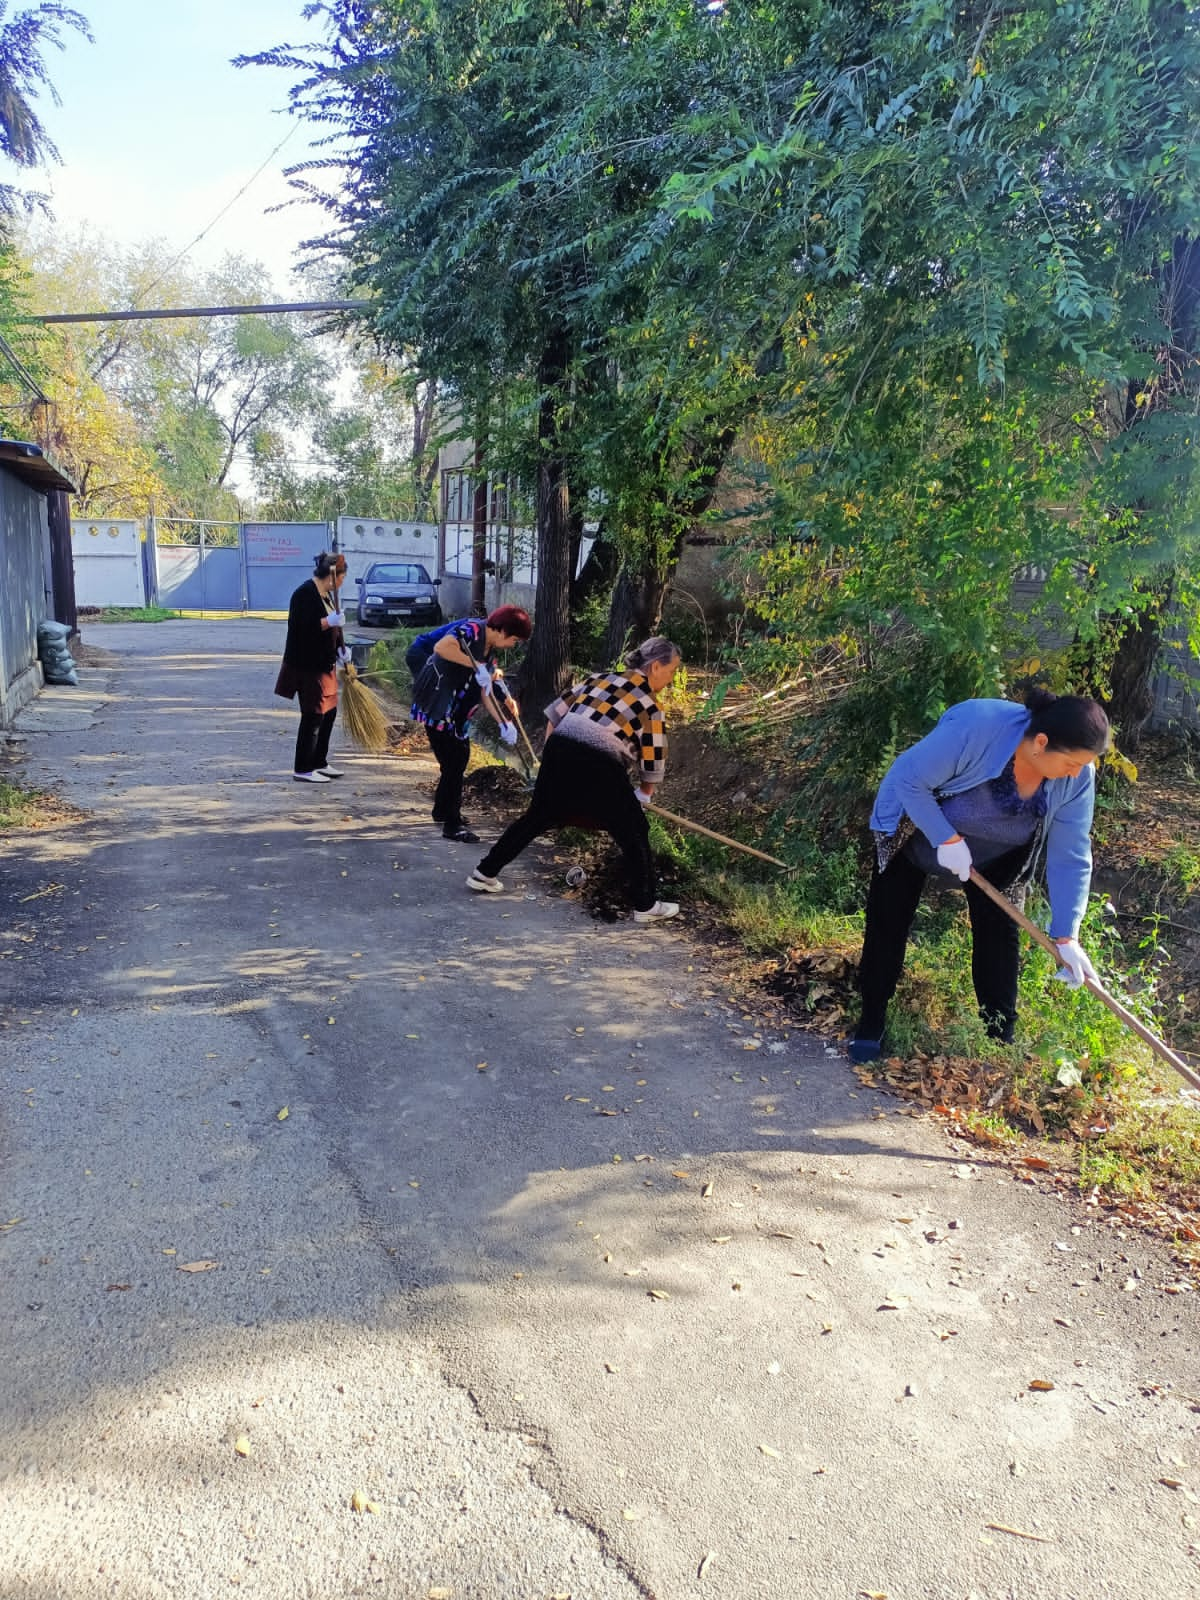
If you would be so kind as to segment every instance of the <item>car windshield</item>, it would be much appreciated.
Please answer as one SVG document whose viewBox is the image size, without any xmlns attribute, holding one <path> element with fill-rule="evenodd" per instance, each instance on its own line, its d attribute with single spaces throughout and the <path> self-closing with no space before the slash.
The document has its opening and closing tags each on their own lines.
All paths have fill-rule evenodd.
<svg viewBox="0 0 1200 1600">
<path fill-rule="evenodd" d="M 431 580 L 423 566 L 416 564 L 379 564 L 370 568 L 365 581 L 372 584 L 380 583 L 430 584 Z"/>
</svg>

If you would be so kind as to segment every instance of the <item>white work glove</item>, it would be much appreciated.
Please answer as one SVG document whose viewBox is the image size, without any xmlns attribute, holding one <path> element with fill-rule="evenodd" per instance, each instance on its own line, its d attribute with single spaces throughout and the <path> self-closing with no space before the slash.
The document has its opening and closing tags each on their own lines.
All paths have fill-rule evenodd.
<svg viewBox="0 0 1200 1600">
<path fill-rule="evenodd" d="M 349 664 L 352 659 L 352 652 L 346 645 L 338 647 L 337 654 L 338 663 L 344 666 Z"/>
<path fill-rule="evenodd" d="M 518 731 L 514 723 L 505 722 L 500 725 L 499 732 L 499 739 L 508 746 L 516 746 L 518 737 Z"/>
<path fill-rule="evenodd" d="M 635 790 L 636 797 L 642 806 L 644 807 L 652 803 L 654 798 L 653 790 L 638 787 Z"/>
<path fill-rule="evenodd" d="M 327 613 L 326 621 L 329 628 L 338 627 L 344 627 L 346 622 L 345 612 L 338 610 Z"/>
<path fill-rule="evenodd" d="M 475 672 L 475 680 L 484 692 L 490 691 L 492 687 L 492 675 L 487 665 L 481 662 L 476 665 Z"/>
<path fill-rule="evenodd" d="M 1063 965 L 1058 968 L 1053 976 L 1071 988 L 1081 987 L 1087 979 L 1098 983 L 1099 979 L 1094 966 L 1076 939 L 1072 938 L 1065 941 L 1056 941 L 1057 952 Z"/>
<path fill-rule="evenodd" d="M 964 839 L 959 838 L 944 843 L 938 846 L 936 852 L 937 861 L 940 866 L 951 873 L 964 883 L 968 881 L 972 864 L 972 859 L 969 848 Z"/>
</svg>

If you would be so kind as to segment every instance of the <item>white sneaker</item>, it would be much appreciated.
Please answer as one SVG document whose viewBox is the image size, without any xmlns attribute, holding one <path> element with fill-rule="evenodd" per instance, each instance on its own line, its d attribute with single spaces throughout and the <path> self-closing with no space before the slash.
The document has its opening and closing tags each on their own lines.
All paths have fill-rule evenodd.
<svg viewBox="0 0 1200 1600">
<path fill-rule="evenodd" d="M 294 781 L 313 783 L 326 783 L 331 780 L 322 772 L 316 771 L 305 773 L 294 772 L 293 777 Z"/>
<path fill-rule="evenodd" d="M 659 900 L 652 907 L 645 910 L 634 910 L 632 920 L 638 924 L 644 924 L 667 920 L 676 916 L 680 909 L 678 904 Z"/>
<path fill-rule="evenodd" d="M 503 882 L 497 878 L 487 876 L 475 869 L 466 881 L 467 887 L 475 892 L 493 894 L 503 893 Z"/>
<path fill-rule="evenodd" d="M 338 779 L 345 775 L 344 771 L 328 765 L 320 769 L 316 769 L 318 773 L 327 779 Z"/>
</svg>

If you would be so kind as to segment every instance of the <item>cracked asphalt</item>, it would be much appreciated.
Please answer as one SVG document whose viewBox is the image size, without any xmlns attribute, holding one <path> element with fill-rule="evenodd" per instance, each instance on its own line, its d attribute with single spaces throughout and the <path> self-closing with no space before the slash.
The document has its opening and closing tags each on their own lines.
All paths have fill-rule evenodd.
<svg viewBox="0 0 1200 1600">
<path fill-rule="evenodd" d="M 1200 1380 L 1194 1295 L 1166 1292 L 1178 1275 L 1163 1247 L 1036 1188 L 859 1081 L 818 1039 L 762 1027 L 726 991 L 718 954 L 692 941 L 686 916 L 660 929 L 593 923 L 565 890 L 549 845 L 506 872 L 504 897 L 471 897 L 462 883 L 480 848 L 446 843 L 428 820 L 430 761 L 344 753 L 345 780 L 315 789 L 289 782 L 295 711 L 271 695 L 283 625 L 249 620 L 87 628 L 109 664 L 83 668 L 80 689 L 47 689 L 19 720 L 22 782 L 55 789 L 85 815 L 0 840 L 0 1329 L 0 1594 L 7 1600 L 334 1596 L 720 1600 L 1075 1600 L 1200 1594 Z"/>
</svg>

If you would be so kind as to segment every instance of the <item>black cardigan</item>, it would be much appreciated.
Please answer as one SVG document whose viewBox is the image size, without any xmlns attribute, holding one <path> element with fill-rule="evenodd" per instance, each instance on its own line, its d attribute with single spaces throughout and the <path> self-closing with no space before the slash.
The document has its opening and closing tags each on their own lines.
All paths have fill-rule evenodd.
<svg viewBox="0 0 1200 1600">
<path fill-rule="evenodd" d="M 328 612 L 323 598 L 312 579 L 308 580 L 292 593 L 289 606 L 288 625 L 283 660 L 296 671 L 322 673 L 332 671 L 336 664 L 337 650 L 342 638 L 340 628 L 324 629 L 321 625 Z"/>
</svg>

